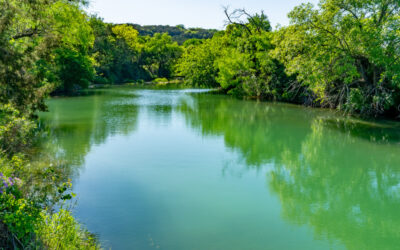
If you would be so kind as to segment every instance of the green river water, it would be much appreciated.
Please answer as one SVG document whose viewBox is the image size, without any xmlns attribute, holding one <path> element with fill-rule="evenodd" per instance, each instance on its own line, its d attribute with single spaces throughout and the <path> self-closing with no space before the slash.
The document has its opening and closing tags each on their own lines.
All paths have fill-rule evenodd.
<svg viewBox="0 0 400 250">
<path fill-rule="evenodd" d="M 252 249 L 400 249 L 400 126 L 392 122 L 368 122 L 345 118 L 333 111 L 307 108 L 293 105 L 239 100 L 225 96 L 208 94 L 203 90 L 162 90 L 122 87 L 93 91 L 87 96 L 68 98 L 56 98 L 49 101 L 49 113 L 41 114 L 41 120 L 49 128 L 51 135 L 45 149 L 60 160 L 73 182 L 73 191 L 77 194 L 74 214 L 91 232 L 96 233 L 105 249 L 166 249 L 170 250 L 211 249 L 221 250 Z"/>
</svg>

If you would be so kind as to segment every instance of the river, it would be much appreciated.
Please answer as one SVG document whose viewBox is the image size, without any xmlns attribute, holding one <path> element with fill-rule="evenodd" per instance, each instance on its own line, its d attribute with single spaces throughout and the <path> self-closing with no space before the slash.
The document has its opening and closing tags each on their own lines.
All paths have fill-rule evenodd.
<svg viewBox="0 0 400 250">
<path fill-rule="evenodd" d="M 143 89 L 131 87 L 92 90 L 87 96 L 68 98 L 54 98 L 48 102 L 50 112 L 41 114 L 40 118 L 49 129 L 50 137 L 43 147 L 62 163 L 73 183 L 73 190 L 77 195 L 73 213 L 91 232 L 96 233 L 105 249 L 169 249 L 173 250 L 212 249 L 400 249 L 400 126 L 393 122 L 370 122 L 346 118 L 334 111 L 308 108 L 294 105 L 240 100 L 195 89 Z"/>
</svg>

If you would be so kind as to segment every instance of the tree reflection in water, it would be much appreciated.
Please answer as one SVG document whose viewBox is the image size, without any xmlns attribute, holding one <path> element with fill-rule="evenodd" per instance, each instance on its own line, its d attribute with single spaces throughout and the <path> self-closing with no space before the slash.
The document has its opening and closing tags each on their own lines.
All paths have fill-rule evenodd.
<svg viewBox="0 0 400 250">
<path fill-rule="evenodd" d="M 315 237 L 341 241 L 349 249 L 398 249 L 400 245 L 400 158 L 399 149 L 400 129 L 389 123 L 369 123 L 341 117 L 333 112 L 325 110 L 315 110 L 289 105 L 240 101 L 220 96 L 194 95 L 192 100 L 183 100 L 178 110 L 183 113 L 187 122 L 192 128 L 200 131 L 204 136 L 223 135 L 226 146 L 239 152 L 249 168 L 262 168 L 268 164 L 273 166 L 267 175 L 268 187 L 279 197 L 282 207 L 282 216 L 290 223 L 309 226 L 315 231 Z"/>
<path fill-rule="evenodd" d="M 37 189 L 35 195 L 49 200 L 50 206 L 54 203 L 51 198 L 57 194 L 57 188 L 65 182 L 71 179 L 76 179 L 79 174 L 80 168 L 84 166 L 84 159 L 94 145 L 98 145 L 102 143 L 111 136 L 117 134 L 128 134 L 136 129 L 138 113 L 138 107 L 134 102 L 136 96 L 133 91 L 127 91 L 124 89 L 114 89 L 105 91 L 101 90 L 94 91 L 88 96 L 79 97 L 73 98 L 57 98 L 49 102 L 49 108 L 50 112 L 40 114 L 40 126 L 46 131 L 41 142 L 40 142 L 31 165 L 33 170 L 30 172 L 30 176 L 26 178 L 28 182 L 27 188 L 33 188 Z M 55 178 L 42 178 L 45 176 L 57 177 Z"/>
</svg>

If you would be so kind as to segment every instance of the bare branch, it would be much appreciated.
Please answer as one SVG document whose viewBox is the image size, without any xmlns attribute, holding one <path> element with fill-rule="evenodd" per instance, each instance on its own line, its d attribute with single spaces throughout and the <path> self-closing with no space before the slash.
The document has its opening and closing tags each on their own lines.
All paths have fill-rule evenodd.
<svg viewBox="0 0 400 250">
<path fill-rule="evenodd" d="M 250 34 L 252 34 L 252 33 L 249 27 L 242 21 L 239 19 L 244 15 L 248 15 L 247 12 L 246 13 L 244 9 L 237 9 L 230 13 L 229 12 L 229 6 L 225 6 L 227 7 L 224 7 L 224 12 L 228 22 L 228 26 L 230 24 L 236 25 L 242 27 Z"/>
<path fill-rule="evenodd" d="M 22 38 L 27 37 L 31 37 L 35 35 L 39 34 L 39 30 L 36 28 L 32 29 L 25 30 L 24 32 L 23 32 L 13 36 L 12 38 L 16 40 Z"/>
</svg>

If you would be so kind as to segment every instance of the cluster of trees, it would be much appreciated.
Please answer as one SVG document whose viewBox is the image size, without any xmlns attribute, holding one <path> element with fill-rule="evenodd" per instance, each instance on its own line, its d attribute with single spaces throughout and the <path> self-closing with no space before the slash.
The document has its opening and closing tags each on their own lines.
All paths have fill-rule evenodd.
<svg viewBox="0 0 400 250">
<path fill-rule="evenodd" d="M 112 84 L 136 81 L 148 81 L 158 78 L 171 78 L 175 76 L 184 76 L 187 82 L 197 86 L 220 87 L 224 92 L 237 96 L 284 101 L 340 109 L 350 113 L 360 113 L 367 116 L 389 115 L 394 117 L 400 114 L 400 68 L 399 57 L 400 23 L 399 18 L 400 2 L 393 0 L 321 0 L 317 9 L 312 4 L 304 4 L 295 8 L 289 15 L 291 21 L 289 26 L 279 28 L 273 31 L 265 13 L 252 15 L 241 9 L 225 12 L 228 24 L 224 31 L 197 29 L 187 29 L 183 26 L 143 26 L 126 24 L 118 25 L 105 23 L 98 17 L 89 17 L 82 9 L 83 0 L 65 1 L 36 1 L 24 3 L 8 0 L 2 0 L 0 46 L 0 102 L 10 103 L 18 109 L 25 111 L 45 110 L 44 97 L 52 92 L 69 94 L 78 89 L 85 88 L 91 83 Z"/>
<path fill-rule="evenodd" d="M 101 18 L 93 16 L 89 21 L 95 37 L 93 47 L 90 52 L 95 62 L 94 66 L 95 72 L 93 82 L 99 84 L 115 84 L 134 81 L 149 81 L 158 78 L 164 78 L 171 79 L 175 74 L 175 66 L 183 51 L 182 44 L 189 40 L 198 40 L 211 38 L 216 31 L 198 28 L 186 29 L 183 25 L 173 26 L 165 26 L 161 25 L 149 26 L 142 26 L 135 24 L 124 24 L 116 25 L 103 22 Z"/>
<path fill-rule="evenodd" d="M 246 96 L 272 100 L 279 100 L 340 109 L 352 113 L 360 113 L 368 116 L 387 115 L 396 116 L 400 114 L 400 88 L 400 42 L 400 2 L 395 0 L 321 0 L 317 8 L 311 4 L 303 4 L 297 7 L 289 14 L 291 25 L 272 31 L 267 18 L 264 14 L 249 15 L 245 10 L 225 11 L 228 22 L 226 30 L 215 34 L 213 38 L 187 47 L 177 67 L 180 74 L 185 76 L 187 81 L 196 85 L 219 86 L 226 92 L 239 96 Z"/>
<path fill-rule="evenodd" d="M 148 81 L 157 78 L 171 78 L 173 75 L 173 67 L 183 51 L 176 41 L 173 40 L 171 36 L 166 33 L 156 33 L 152 36 L 141 36 L 137 30 L 131 25 L 126 24 L 116 25 L 105 23 L 99 18 L 93 16 L 90 20 L 90 24 L 93 30 L 95 37 L 95 41 L 91 52 L 95 62 L 94 68 L 96 73 L 94 83 L 106 83 L 110 84 L 121 83 L 131 81 Z"/>
<path fill-rule="evenodd" d="M 172 26 L 166 25 L 147 25 L 143 26 L 136 24 L 132 24 L 133 28 L 137 29 L 141 36 L 153 36 L 157 33 L 167 33 L 171 36 L 173 40 L 177 42 L 181 45 L 187 40 L 192 39 L 207 39 L 212 38 L 214 34 L 218 31 L 213 29 L 193 28 L 187 28 L 183 25 Z"/>
<path fill-rule="evenodd" d="M 148 81 L 157 78 L 171 78 L 174 74 L 174 68 L 177 60 L 183 52 L 183 47 L 178 44 L 192 38 L 209 38 L 214 34 L 214 30 L 194 29 L 186 29 L 182 26 L 143 26 L 125 24 L 119 25 L 105 23 L 99 18 L 95 16 L 90 17 L 83 10 L 82 6 L 86 4 L 86 0 L 19 1 L 1 0 L 0 35 L 0 102 L 10 104 L 19 110 L 32 113 L 38 110 L 45 110 L 44 100 L 46 96 L 52 93 L 61 94 L 71 94 L 77 90 L 88 87 L 90 83 L 109 84 L 114 84 L 132 81 Z"/>
<path fill-rule="evenodd" d="M 226 10 L 227 19 L 230 23 L 224 31 L 218 33 L 210 40 L 205 41 L 198 44 L 192 44 L 187 47 L 177 67 L 179 72 L 186 77 L 187 80 L 196 85 L 214 86 L 219 86 L 228 93 L 238 96 L 248 96 L 266 99 L 280 99 L 287 96 L 288 91 L 285 91 L 285 86 L 295 80 L 285 74 L 283 65 L 269 53 L 273 50 L 271 26 L 265 14 L 264 13 L 253 15 L 248 14 L 245 10 L 236 10 L 231 13 Z M 245 15 L 247 20 L 243 23 L 240 19 Z"/>
</svg>

